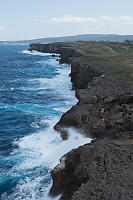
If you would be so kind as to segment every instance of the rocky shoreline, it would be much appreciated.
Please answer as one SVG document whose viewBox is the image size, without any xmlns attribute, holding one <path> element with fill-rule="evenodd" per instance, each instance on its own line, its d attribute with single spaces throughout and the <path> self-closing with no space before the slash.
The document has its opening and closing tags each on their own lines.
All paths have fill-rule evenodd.
<svg viewBox="0 0 133 200">
<path fill-rule="evenodd" d="M 133 83 L 125 76 L 114 77 L 113 73 L 110 73 L 111 69 L 103 68 L 97 65 L 90 64 L 94 54 L 100 55 L 98 51 L 92 52 L 92 56 L 88 58 L 87 54 L 90 50 L 88 48 L 86 54 L 78 48 L 74 47 L 78 43 L 54 43 L 52 44 L 31 44 L 30 46 L 31 50 L 35 50 L 47 53 L 56 53 L 61 55 L 60 63 L 67 63 L 71 64 L 71 80 L 76 93 L 78 103 L 62 116 L 60 120 L 55 126 L 55 130 L 62 132 L 64 127 L 76 127 L 94 139 L 92 143 L 83 146 L 73 150 L 61 158 L 60 163 L 51 173 L 53 180 L 53 186 L 50 192 L 51 195 L 62 194 L 61 200 L 93 200 L 119 200 L 129 200 L 133 199 L 133 194 L 132 190 L 133 186 L 133 176 L 132 172 L 133 166 Z M 86 61 L 86 57 L 89 61 L 88 63 L 81 62 L 82 59 Z M 116 45 L 118 44 L 107 43 L 106 45 Z M 110 50 L 111 46 L 106 46 L 106 48 Z M 105 45 L 106 43 L 102 44 L 102 49 Z M 86 43 L 83 41 L 82 46 Z M 98 57 L 99 61 L 102 57 Z M 117 55 L 115 53 L 112 57 Z"/>
</svg>

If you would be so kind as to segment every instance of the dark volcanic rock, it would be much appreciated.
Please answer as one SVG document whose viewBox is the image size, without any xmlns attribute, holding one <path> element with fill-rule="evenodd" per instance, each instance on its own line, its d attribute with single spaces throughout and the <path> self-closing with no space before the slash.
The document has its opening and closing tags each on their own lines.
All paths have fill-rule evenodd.
<svg viewBox="0 0 133 200">
<path fill-rule="evenodd" d="M 55 57 L 59 57 L 55 54 L 52 54 L 53 59 Z"/>
<path fill-rule="evenodd" d="M 109 77 L 101 77 L 97 78 L 89 84 L 87 89 L 81 89 L 76 91 L 76 95 L 79 100 L 78 104 L 72 108 L 61 117 L 60 121 L 56 124 L 55 129 L 59 131 L 63 127 L 67 127 L 74 126 L 79 128 L 83 130 L 93 138 L 110 137 L 115 138 L 117 132 L 117 137 L 119 136 L 125 138 L 130 137 L 128 138 L 133 138 L 133 95 L 133 86 L 124 80 L 122 79 L 116 79 Z"/>
<path fill-rule="evenodd" d="M 88 87 L 88 83 L 90 83 L 94 77 L 98 77 L 104 73 L 100 71 L 94 67 L 90 65 L 80 64 L 79 59 L 74 58 L 71 62 L 71 80 L 75 89 L 84 89 Z"/>
<path fill-rule="evenodd" d="M 62 45 L 61 43 L 57 45 L 56 43 L 47 44 L 43 44 L 33 43 L 35 44 L 30 44 L 30 49 L 42 52 L 43 53 L 57 53 L 58 54 L 59 53 L 59 49 L 63 46 Z"/>
<path fill-rule="evenodd" d="M 119 200 L 117 199 L 124 200 L 129 200 L 133 199 L 133 191 L 132 193 L 133 185 L 133 175 L 132 171 L 133 167 L 133 144 L 127 142 L 127 144 L 122 142 L 117 143 L 113 142 L 108 143 L 105 142 L 95 143 L 85 145 L 77 149 L 73 150 L 66 155 L 65 154 L 65 159 L 63 167 L 63 171 L 65 171 L 65 176 L 63 177 L 62 173 L 60 174 L 60 164 L 51 172 L 53 179 L 56 184 L 59 184 L 58 187 L 62 188 L 62 184 L 66 184 L 63 187 L 64 193 L 60 200 L 99 200 Z"/>
<path fill-rule="evenodd" d="M 76 89 L 76 96 L 79 100 L 78 103 L 62 116 L 59 122 L 53 127 L 58 131 L 62 131 L 63 128 L 73 126 L 87 133 L 96 141 L 73 150 L 61 158 L 60 163 L 51 173 L 53 180 L 53 185 L 49 194 L 53 195 L 62 194 L 61 200 L 133 200 L 133 175 L 132 171 L 133 167 L 133 84 L 127 80 L 120 78 L 115 78 L 103 71 L 99 70 L 100 68 L 88 64 L 84 64 L 79 60 L 87 55 L 82 55 L 82 51 L 78 51 L 75 49 L 71 48 L 65 43 L 55 43 L 53 44 L 36 44 L 30 45 L 31 49 L 38 50 L 42 52 L 57 53 L 61 55 L 60 63 L 71 63 L 71 79 L 74 89 Z"/>
</svg>

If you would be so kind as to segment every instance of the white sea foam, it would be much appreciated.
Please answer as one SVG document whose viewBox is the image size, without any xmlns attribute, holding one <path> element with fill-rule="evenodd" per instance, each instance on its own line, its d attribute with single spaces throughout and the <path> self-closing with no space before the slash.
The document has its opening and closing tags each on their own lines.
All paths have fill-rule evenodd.
<svg viewBox="0 0 133 200">
<path fill-rule="evenodd" d="M 63 112 L 63 113 L 67 111 L 69 109 L 65 107 L 59 107 L 57 108 L 53 108 L 53 110 Z"/>
<path fill-rule="evenodd" d="M 85 138 L 82 134 L 78 133 L 78 131 L 73 129 L 72 128 L 68 130 L 68 135 L 70 136 L 66 141 L 62 141 L 62 140 L 59 134 L 54 131 L 52 127 L 50 127 L 46 132 L 42 132 L 35 134 L 30 135 L 25 137 L 18 142 L 19 149 L 20 149 L 22 155 L 24 152 L 25 158 L 25 159 L 19 166 L 19 168 L 17 165 L 17 169 L 22 170 L 33 168 L 46 165 L 46 163 L 51 167 L 53 167 L 58 164 L 59 160 L 59 158 L 69 151 L 73 148 L 75 148 L 88 142 L 90 142 L 90 139 Z M 27 152 L 27 155 L 25 155 L 25 152 Z"/>
<path fill-rule="evenodd" d="M 55 59 L 52 58 L 44 61 L 42 61 L 36 62 L 42 65 L 47 66 L 47 65 L 50 66 L 56 66 L 54 65 L 59 66 L 59 61 L 58 61 Z M 58 57 L 57 56 L 57 58 L 58 58 Z"/>
<path fill-rule="evenodd" d="M 59 54 L 52 53 L 42 53 L 38 51 L 36 51 L 32 50 L 34 51 L 24 50 L 20 53 L 22 53 L 31 55 L 35 55 L 38 56 L 36 55 L 41 56 L 52 56 L 52 54 L 55 54 L 53 55 L 59 56 Z"/>
<path fill-rule="evenodd" d="M 91 139 L 86 137 L 75 129 L 71 128 L 67 130 L 68 134 L 68 140 L 62 140 L 59 133 L 54 131 L 53 126 L 59 119 L 58 117 L 46 121 L 50 127 L 46 130 L 26 136 L 19 140 L 13 143 L 19 147 L 19 148 L 12 153 L 12 160 L 17 159 L 17 163 L 12 170 L 8 173 L 15 177 L 19 177 L 23 174 L 27 173 L 27 178 L 21 179 L 18 183 L 12 195 L 8 197 L 6 195 L 6 200 L 17 200 L 21 199 L 28 200 L 51 200 L 51 198 L 48 194 L 52 183 L 50 176 L 50 171 L 59 163 L 59 159 L 65 154 L 71 150 L 71 149 L 76 148 L 91 141 Z M 40 172 L 41 170 L 45 172 L 45 170 L 48 172 L 41 174 Z M 60 199 L 57 197 L 54 199 Z M 41 122 L 46 122 L 45 120 Z"/>
<path fill-rule="evenodd" d="M 55 93 L 61 96 L 65 99 L 65 98 L 68 100 L 64 102 L 69 105 L 73 105 L 77 103 L 77 99 L 75 97 L 75 91 L 73 91 L 71 90 L 70 79 L 69 75 L 70 73 L 70 67 L 63 67 L 65 68 L 57 69 L 58 76 L 57 74 L 54 78 L 50 79 L 46 78 L 32 79 L 28 81 L 33 84 L 39 83 L 40 84 L 39 88 L 44 89 L 53 89 L 53 93 Z"/>
<path fill-rule="evenodd" d="M 52 198 L 48 196 L 48 193 L 52 183 L 50 172 L 59 162 L 59 159 L 65 154 L 71 150 L 71 149 L 76 148 L 91 141 L 91 139 L 86 137 L 75 129 L 71 128 L 67 130 L 68 134 L 68 140 L 62 140 L 60 134 L 54 131 L 53 126 L 59 121 L 59 117 L 50 117 L 46 120 L 42 118 L 41 123 L 43 126 L 43 123 L 47 124 L 48 128 L 44 130 L 26 136 L 16 141 L 12 144 L 19 147 L 11 153 L 10 159 L 16 162 L 15 166 L 9 171 L 9 175 L 15 178 L 18 178 L 19 180 L 12 194 L 8 196 L 5 192 L 3 195 L 1 200 L 51 200 Z M 58 75 L 51 79 L 42 78 L 30 80 L 30 84 L 38 84 L 39 82 L 38 88 L 42 88 L 46 89 L 51 88 L 56 94 L 65 99 L 66 108 L 61 105 L 53 106 L 53 110 L 58 111 L 64 112 L 69 108 L 77 102 L 77 100 L 75 97 L 74 91 L 71 90 L 70 80 L 69 75 L 70 71 L 70 67 L 66 68 L 66 66 L 59 68 L 58 62 L 56 62 L 57 71 Z M 33 54 L 35 52 L 29 52 L 25 51 L 24 53 Z M 30 125 L 33 126 L 39 126 L 35 123 Z M 58 197 L 54 199 L 60 199 Z"/>
<path fill-rule="evenodd" d="M 52 54 L 47 53 L 43 53 L 36 51 L 32 51 L 32 52 L 28 50 L 24 50 L 21 52 L 27 54 L 31 55 L 35 55 L 44 56 L 48 56 Z"/>
<path fill-rule="evenodd" d="M 15 89 L 13 88 L 9 89 L 12 91 Z"/>
</svg>

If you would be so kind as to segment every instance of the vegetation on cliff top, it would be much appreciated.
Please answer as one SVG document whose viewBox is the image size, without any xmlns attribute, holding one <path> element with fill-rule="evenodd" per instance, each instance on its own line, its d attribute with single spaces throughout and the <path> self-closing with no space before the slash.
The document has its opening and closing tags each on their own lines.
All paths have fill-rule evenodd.
<svg viewBox="0 0 133 200">
<path fill-rule="evenodd" d="M 115 77 L 123 77 L 133 81 L 133 41 L 127 41 L 129 40 L 122 42 L 117 42 L 97 41 L 81 41 L 75 42 L 59 43 L 66 48 L 68 48 L 68 47 L 73 49 L 80 54 L 80 63 L 82 64 L 86 64 L 94 66 L 99 69 L 106 73 L 108 73 Z"/>
</svg>

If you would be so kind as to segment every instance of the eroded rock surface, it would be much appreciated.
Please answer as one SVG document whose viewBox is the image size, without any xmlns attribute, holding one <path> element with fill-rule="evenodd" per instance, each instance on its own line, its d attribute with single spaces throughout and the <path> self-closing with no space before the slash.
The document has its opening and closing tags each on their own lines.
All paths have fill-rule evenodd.
<svg viewBox="0 0 133 200">
<path fill-rule="evenodd" d="M 100 138 L 104 137 L 117 138 L 133 138 L 133 86 L 123 79 L 116 79 L 109 77 L 101 76 L 100 78 L 96 78 L 88 84 L 88 88 L 84 89 L 76 90 L 76 95 L 79 101 L 76 106 L 73 107 L 61 117 L 61 119 L 55 127 L 56 130 L 60 130 L 63 127 L 75 126 L 83 130 L 93 138 Z"/>
<path fill-rule="evenodd" d="M 67 186 L 64 194 L 61 199 L 64 200 L 70 199 L 69 200 L 98 200 L 98 199 L 102 200 L 116 200 L 120 199 L 122 200 L 133 199 L 133 194 L 132 190 L 133 186 L 133 175 L 132 171 L 133 167 L 133 144 L 115 143 L 116 142 L 111 143 L 101 142 L 100 143 L 88 144 L 81 147 L 68 153 L 66 161 L 66 169 L 69 168 L 70 172 L 73 173 L 73 177 Z M 78 159 L 74 158 L 78 155 Z M 53 172 L 54 174 L 54 169 Z"/>
<path fill-rule="evenodd" d="M 31 49 L 38 50 L 42 52 L 56 53 L 60 53 L 61 56 L 60 63 L 71 63 L 71 80 L 73 84 L 73 87 L 76 91 L 76 96 L 78 99 L 78 103 L 62 116 L 59 122 L 53 127 L 58 131 L 62 131 L 62 128 L 73 126 L 83 131 L 96 141 L 73 150 L 60 159 L 60 164 L 53 169 L 51 173 L 53 180 L 53 185 L 50 192 L 51 195 L 63 194 L 60 200 L 133 200 L 133 116 L 133 84 L 127 79 L 121 77 L 117 78 L 112 73 L 124 71 L 125 69 L 119 67 L 101 68 L 97 65 L 93 65 L 81 62 L 81 59 L 86 61 L 85 57 L 87 56 L 87 52 L 89 52 L 89 57 L 87 57 L 87 62 L 97 58 L 97 64 L 100 60 L 104 61 L 105 57 L 101 54 L 100 50 L 95 48 L 91 51 L 87 46 L 89 43 L 86 44 L 86 50 L 80 42 L 75 45 L 81 45 L 78 51 L 67 43 L 57 43 L 44 45 L 36 44 L 31 45 Z M 108 45 L 118 45 L 120 44 L 110 43 Z M 111 59 L 117 59 L 113 58 L 118 54 L 112 55 Z M 83 48 L 85 53 L 86 55 L 83 55 Z M 125 43 L 121 44 L 124 48 Z M 94 45 L 98 45 L 96 41 Z"/>
<path fill-rule="evenodd" d="M 112 199 L 116 200 L 120 199 L 122 200 L 129 199 L 131 200 L 133 197 L 133 191 L 132 193 L 133 185 L 133 175 L 132 171 L 133 167 L 133 141 L 125 140 L 127 141 L 117 141 L 114 140 L 109 142 L 104 141 L 100 142 L 96 142 L 82 146 L 77 149 L 73 150 L 65 155 L 65 160 L 64 164 L 62 169 L 62 161 L 51 173 L 53 178 L 55 182 L 53 186 L 53 190 L 55 189 L 57 193 L 60 192 L 61 188 L 63 188 L 64 192 L 60 200 L 84 200 L 82 199 L 89 200 L 99 200 L 97 199 L 104 200 L 112 200 Z M 62 176 L 62 173 L 59 173 L 60 167 L 63 172 L 64 176 Z M 57 184 L 60 190 L 57 190 Z"/>
</svg>

